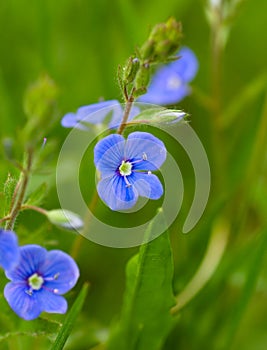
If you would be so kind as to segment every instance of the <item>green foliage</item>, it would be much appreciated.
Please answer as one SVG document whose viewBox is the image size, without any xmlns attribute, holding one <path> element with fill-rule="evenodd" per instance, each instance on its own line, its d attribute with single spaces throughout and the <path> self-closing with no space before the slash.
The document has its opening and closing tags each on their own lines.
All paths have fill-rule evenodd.
<svg viewBox="0 0 267 350">
<path fill-rule="evenodd" d="M 2 196 L 2 200 L 1 202 L 2 204 L 0 208 L 1 216 L 5 216 L 8 215 L 10 208 L 13 196 L 16 186 L 18 182 L 18 179 L 15 178 L 10 174 L 9 173 L 3 187 L 3 191 L 4 192 L 0 193 L 0 199 Z"/>
<path fill-rule="evenodd" d="M 25 202 L 25 205 L 29 205 L 38 206 L 44 203 L 43 202 L 43 201 L 47 193 L 47 184 L 45 183 L 43 183 L 37 187 L 28 197 Z"/>
<path fill-rule="evenodd" d="M 1 218 L 8 214 L 14 189 L 18 180 L 15 160 L 20 163 L 25 144 L 31 137 L 36 152 L 42 153 L 29 187 L 36 188 L 26 199 L 28 205 L 41 205 L 45 199 L 45 207 L 51 209 L 60 207 L 56 191 L 55 171 L 57 158 L 68 131 L 60 126 L 60 117 L 80 106 L 96 102 L 100 99 L 120 99 L 120 92 L 115 80 L 116 66 L 132 54 L 136 45 L 144 42 L 154 26 L 173 16 L 183 24 L 183 36 L 181 44 L 192 48 L 199 60 L 199 72 L 192 84 L 192 95 L 171 108 L 173 112 L 184 110 L 190 115 L 190 123 L 203 143 L 209 157 L 212 176 L 212 192 L 206 211 L 195 229 L 185 236 L 179 233 L 192 201 L 195 178 L 190 161 L 179 145 L 171 140 L 163 140 L 181 170 L 185 186 L 184 201 L 179 215 L 170 228 L 171 245 L 174 258 L 174 292 L 181 295 L 195 275 L 205 258 L 210 238 L 210 228 L 218 217 L 223 214 L 230 226 L 229 243 L 216 270 L 207 282 L 194 297 L 185 305 L 172 331 L 173 321 L 168 311 L 174 302 L 171 287 L 173 267 L 167 233 L 141 248 L 137 257 L 136 248 L 118 249 L 103 247 L 86 240 L 76 241 L 74 235 L 64 232 L 29 210 L 20 215 L 15 227 L 21 243 L 33 243 L 67 251 L 80 251 L 77 257 L 82 279 L 91 281 L 92 292 L 83 309 L 71 324 L 74 328 L 65 347 L 71 350 L 83 350 L 100 343 L 96 349 L 104 349 L 107 335 L 112 328 L 108 347 L 117 350 L 130 348 L 151 350 L 151 345 L 162 350 L 184 349 L 193 350 L 205 349 L 264 350 L 267 342 L 266 301 L 267 284 L 266 231 L 267 191 L 266 136 L 267 104 L 265 100 L 267 48 L 265 44 L 267 2 L 262 0 L 222 0 L 223 12 L 208 5 L 217 1 L 170 0 L 166 2 L 121 0 L 81 1 L 67 0 L 61 3 L 53 0 L 31 2 L 14 0 L 1 3 L 0 10 L 1 48 L 0 63 L 0 121 L 1 147 L 0 176 L 1 180 L 0 201 Z M 71 329 L 62 326 L 66 316 L 42 315 L 39 319 L 29 322 L 20 319 L 11 310 L 1 293 L 0 298 L 0 349 L 34 349 L 47 350 L 62 328 L 66 333 L 60 335 L 61 349 Z M 97 202 L 98 212 L 115 225 L 117 218 L 125 226 L 129 220 L 134 225 L 135 213 L 113 213 Z M 120 77 L 129 84 L 133 83 L 140 65 L 145 62 L 133 63 L 141 48 L 138 48 Z M 174 115 L 165 115 L 164 109 L 153 115 L 142 112 L 136 121 L 143 120 L 157 126 L 163 115 L 166 123 L 171 123 Z M 80 182 L 91 195 L 94 190 L 85 162 L 84 169 L 79 169 Z M 138 212 L 138 220 L 148 220 L 153 214 L 150 210 L 153 204 L 148 203 L 144 212 Z M 142 48 L 144 57 L 155 52 L 154 43 L 147 42 Z M 214 71 L 220 72 L 219 91 L 214 90 Z M 123 299 L 123 306 L 120 320 L 112 327 L 110 325 L 120 310 Z M 165 45 L 158 44 L 156 51 L 165 56 Z M 128 260 L 127 281 L 124 294 L 124 269 Z M 7 282 L 1 270 L 0 293 Z M 222 50 L 216 63 L 216 51 L 212 47 L 215 43 Z M 156 288 L 166 271 L 164 287 Z M 71 158 L 65 165 L 66 171 L 74 165 Z M 44 136 L 49 140 L 41 151 Z M 141 86 L 135 97 L 146 91 Z M 37 186 L 45 182 L 49 183 L 49 192 L 44 185 Z M 93 337 L 89 331 L 93 328 L 97 336 Z M 54 128 L 49 128 L 53 121 L 57 121 Z M 157 250 L 157 260 L 151 253 Z M 70 304 L 74 301 L 69 294 Z"/>
<path fill-rule="evenodd" d="M 126 273 L 126 287 L 121 316 L 119 323 L 115 328 L 108 343 L 108 350 L 115 350 L 134 349 L 145 350 L 147 349 L 154 350 L 160 349 L 167 335 L 174 324 L 174 320 L 169 311 L 174 304 L 174 298 L 172 289 L 173 267 L 172 255 L 168 232 L 166 232 L 150 242 L 141 246 L 139 254 L 135 255 L 128 263 Z M 146 232 L 146 237 L 153 237 L 153 229 L 164 221 L 164 215 L 161 213 L 159 218 L 152 222 Z"/>
<path fill-rule="evenodd" d="M 54 343 L 51 348 L 51 350 L 59 350 L 63 349 L 66 342 L 70 334 L 78 316 L 81 311 L 82 308 L 86 297 L 88 292 L 88 284 L 84 284 L 84 285 L 81 290 L 72 307 L 68 313 L 66 318 L 56 338 Z"/>
</svg>

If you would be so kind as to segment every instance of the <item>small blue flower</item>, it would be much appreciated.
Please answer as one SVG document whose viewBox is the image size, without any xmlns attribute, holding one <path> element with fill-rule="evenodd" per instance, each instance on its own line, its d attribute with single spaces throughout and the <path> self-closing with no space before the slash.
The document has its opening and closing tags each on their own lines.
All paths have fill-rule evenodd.
<svg viewBox="0 0 267 350">
<path fill-rule="evenodd" d="M 87 106 L 83 106 L 78 109 L 76 113 L 68 113 L 62 118 L 61 123 L 62 126 L 68 128 L 76 127 L 82 130 L 88 130 L 88 124 L 95 125 L 104 123 L 106 119 L 110 119 L 109 128 L 114 128 L 118 127 L 122 120 L 123 114 L 123 109 L 119 101 L 115 100 L 110 100 L 92 104 Z M 128 120 L 130 120 L 139 113 L 139 108 L 133 107 L 130 114 Z"/>
<path fill-rule="evenodd" d="M 138 101 L 143 102 L 162 105 L 175 104 L 190 94 L 190 90 L 188 83 L 192 81 L 196 74 L 198 69 L 198 62 L 196 57 L 192 50 L 186 47 L 182 47 L 178 54 L 181 58 L 167 65 L 165 65 L 158 69 L 154 75 L 148 89 L 147 93 L 139 97 Z"/>
<path fill-rule="evenodd" d="M 12 268 L 18 263 L 19 259 L 19 249 L 18 244 L 17 237 L 15 233 L 11 231 L 6 231 L 2 229 L 0 229 L 0 266 L 4 267 L 3 268 L 3 269 L 8 270 Z"/>
<path fill-rule="evenodd" d="M 12 270 L 6 271 L 6 276 L 12 281 L 5 286 L 4 295 L 11 308 L 22 318 L 26 320 L 31 320 L 36 318 L 44 311 L 51 313 L 65 313 L 67 309 L 67 301 L 60 295 L 69 291 L 77 282 L 79 275 L 79 270 L 74 260 L 67 254 L 59 250 L 48 251 L 40 246 L 36 245 L 26 245 L 19 248 L 20 252 L 20 260 L 18 265 Z"/>
<path fill-rule="evenodd" d="M 123 136 L 116 134 L 109 135 L 97 143 L 94 150 L 94 160 L 96 167 L 101 174 L 101 179 L 97 187 L 98 193 L 101 199 L 113 210 L 123 210 L 128 209 L 134 206 L 139 196 L 154 199 L 159 199 L 163 193 L 163 187 L 157 176 L 150 172 L 156 170 L 162 165 L 166 158 L 166 149 L 162 141 L 151 134 L 144 132 L 134 132 L 129 135 L 126 141 Z"/>
</svg>

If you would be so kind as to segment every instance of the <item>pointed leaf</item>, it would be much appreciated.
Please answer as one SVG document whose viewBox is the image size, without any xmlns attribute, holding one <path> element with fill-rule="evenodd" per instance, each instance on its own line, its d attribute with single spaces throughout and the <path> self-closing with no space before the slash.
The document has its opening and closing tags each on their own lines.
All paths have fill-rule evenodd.
<svg viewBox="0 0 267 350">
<path fill-rule="evenodd" d="M 141 350 L 155 350 L 160 349 L 166 337 L 173 325 L 174 320 L 170 313 L 170 310 L 174 303 L 174 298 L 172 289 L 173 269 L 173 265 L 172 254 L 168 235 L 167 231 L 157 238 L 142 246 L 139 253 L 130 260 L 127 267 L 127 279 L 121 318 L 119 322 L 112 333 L 107 346 L 108 350 L 132 350 L 136 349 Z M 157 219 L 152 222 L 147 232 L 150 237 L 153 233 L 153 228 L 157 225 L 161 225 L 165 221 L 161 212 Z"/>
<path fill-rule="evenodd" d="M 68 313 L 61 329 L 57 336 L 56 340 L 55 341 L 50 350 L 59 350 L 63 349 L 66 342 L 70 334 L 78 316 L 81 310 L 88 292 L 88 284 L 84 284 L 82 289 L 74 303 L 72 307 Z"/>
</svg>

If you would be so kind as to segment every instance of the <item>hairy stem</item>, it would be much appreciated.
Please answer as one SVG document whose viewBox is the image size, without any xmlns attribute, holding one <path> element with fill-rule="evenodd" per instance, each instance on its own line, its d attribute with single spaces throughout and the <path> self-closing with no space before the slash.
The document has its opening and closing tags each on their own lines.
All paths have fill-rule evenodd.
<svg viewBox="0 0 267 350">
<path fill-rule="evenodd" d="M 117 133 L 121 135 L 126 125 L 132 107 L 133 101 L 134 103 L 133 90 L 129 97 L 126 103 L 126 104 L 122 121 L 119 127 Z"/>
<path fill-rule="evenodd" d="M 32 149 L 28 149 L 27 153 L 26 154 L 26 162 L 25 160 L 26 165 L 24 169 L 21 173 L 21 174 L 18 187 L 17 189 L 17 186 L 14 192 L 15 196 L 15 198 L 13 194 L 13 198 L 12 202 L 12 207 L 9 214 L 10 218 L 6 225 L 6 229 L 8 230 L 12 230 L 14 226 L 17 217 L 21 209 L 28 183 L 33 160 L 33 153 Z"/>
<path fill-rule="evenodd" d="M 22 205 L 21 208 L 21 210 L 33 210 L 42 214 L 46 216 L 47 214 L 47 210 L 44 209 L 33 205 L 29 205 L 25 204 L 27 205 Z"/>
</svg>

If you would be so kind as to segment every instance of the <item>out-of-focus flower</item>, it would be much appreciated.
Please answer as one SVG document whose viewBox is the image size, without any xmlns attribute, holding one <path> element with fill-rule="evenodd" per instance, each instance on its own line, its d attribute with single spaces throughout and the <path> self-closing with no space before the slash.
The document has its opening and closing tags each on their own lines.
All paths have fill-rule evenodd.
<svg viewBox="0 0 267 350">
<path fill-rule="evenodd" d="M 68 128 L 76 127 L 82 130 L 88 130 L 89 124 L 94 125 L 103 124 L 107 118 L 110 120 L 108 124 L 109 128 L 114 128 L 118 127 L 122 120 L 123 114 L 123 109 L 119 101 L 115 100 L 110 100 L 92 104 L 87 106 L 83 106 L 78 109 L 76 113 L 68 113 L 62 118 L 61 123 L 62 126 Z M 139 113 L 139 108 L 133 107 L 129 116 L 128 120 L 130 120 Z"/>
<path fill-rule="evenodd" d="M 4 290 L 4 295 L 11 308 L 22 318 L 26 320 L 31 320 L 36 318 L 44 311 L 51 313 L 65 313 L 67 309 L 67 302 L 65 298 L 61 296 L 73 288 L 77 281 L 79 276 L 79 270 L 74 260 L 67 254 L 59 250 L 48 251 L 42 247 L 37 245 L 27 245 L 19 248 L 20 254 L 19 264 L 13 269 L 6 271 L 6 275 L 11 281 L 6 286 Z"/>
<path fill-rule="evenodd" d="M 8 270 L 12 268 L 18 263 L 19 259 L 19 249 L 18 244 L 17 237 L 15 233 L 11 231 L 7 231 L 2 229 L 0 229 L 0 266 L 4 267 L 3 268 L 3 269 Z"/>
<path fill-rule="evenodd" d="M 196 57 L 192 50 L 184 46 L 178 53 L 179 59 L 167 65 L 165 65 L 159 68 L 154 75 L 148 88 L 147 93 L 139 97 L 138 101 L 147 103 L 165 105 L 177 103 L 190 94 L 190 88 L 188 84 L 192 81 L 196 74 L 198 69 L 198 62 Z"/>
<path fill-rule="evenodd" d="M 96 167 L 101 174 L 101 179 L 97 187 L 98 193 L 101 199 L 113 210 L 121 210 L 128 209 L 134 206 L 139 196 L 154 199 L 159 199 L 163 193 L 163 187 L 157 176 L 150 172 L 156 170 L 162 165 L 166 158 L 166 149 L 162 141 L 149 133 L 143 132 L 133 132 L 128 137 L 126 141 L 123 136 L 116 134 L 109 135 L 97 143 L 94 150 L 94 160 Z"/>
</svg>

